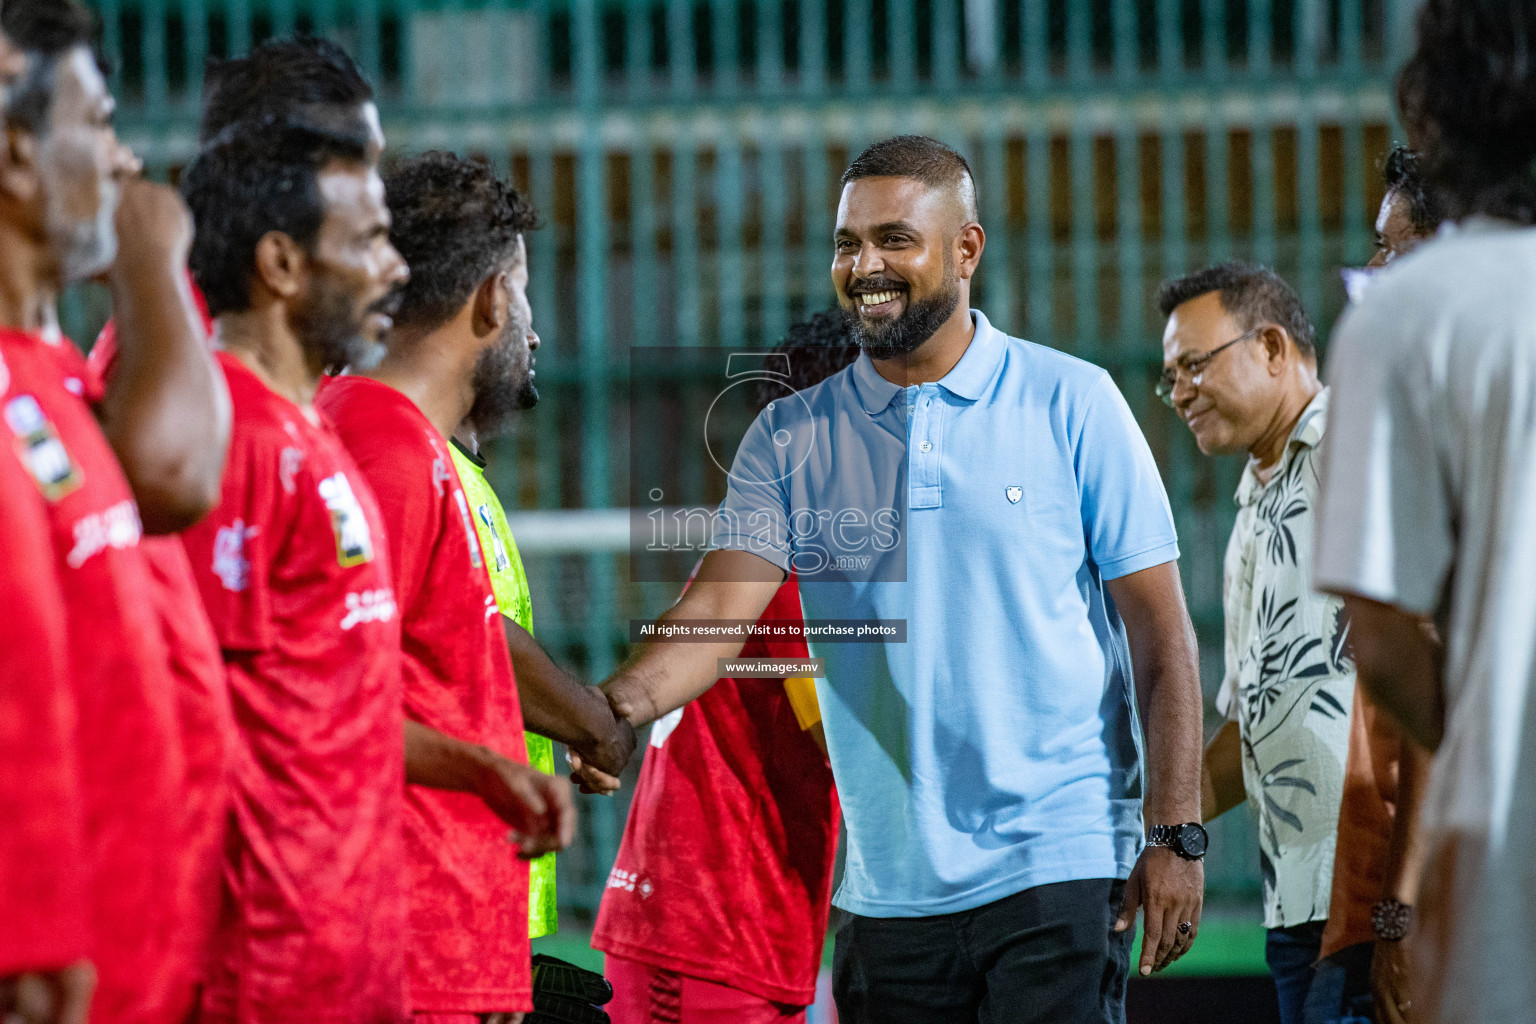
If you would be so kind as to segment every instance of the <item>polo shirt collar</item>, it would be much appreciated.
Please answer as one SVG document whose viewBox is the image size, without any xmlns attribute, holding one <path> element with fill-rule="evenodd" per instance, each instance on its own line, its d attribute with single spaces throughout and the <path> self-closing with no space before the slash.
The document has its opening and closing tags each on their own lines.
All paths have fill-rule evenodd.
<svg viewBox="0 0 1536 1024">
<path fill-rule="evenodd" d="M 860 402 L 866 413 L 873 417 L 879 414 L 902 392 L 902 388 L 884 378 L 873 365 L 870 357 L 867 352 L 861 352 L 853 365 L 852 377 Z"/>
<path fill-rule="evenodd" d="M 957 364 L 937 384 L 958 397 L 970 401 L 976 401 L 983 395 L 1000 370 L 1006 349 L 1004 336 L 991 325 L 983 313 L 973 309 L 971 313 L 974 325 L 973 338 Z M 852 376 L 860 402 L 866 412 L 872 416 L 880 414 L 904 389 L 887 380 L 875 369 L 866 351 L 860 354 L 853 367 Z"/>
<path fill-rule="evenodd" d="M 958 397 L 972 402 L 980 399 L 1000 370 L 1005 352 L 1005 336 L 993 327 L 981 311 L 971 309 L 974 326 L 973 338 L 960 360 L 938 384 Z"/>
</svg>

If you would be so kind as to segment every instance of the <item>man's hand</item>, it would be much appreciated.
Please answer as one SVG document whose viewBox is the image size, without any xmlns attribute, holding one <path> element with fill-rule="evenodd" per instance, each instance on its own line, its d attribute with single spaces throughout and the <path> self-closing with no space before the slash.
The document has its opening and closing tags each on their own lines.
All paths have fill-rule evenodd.
<svg viewBox="0 0 1536 1024">
<path fill-rule="evenodd" d="M 1123 904 L 1114 928 L 1117 933 L 1133 928 L 1138 907 L 1144 908 L 1143 944 L 1138 969 L 1143 976 L 1162 970 L 1189 951 L 1198 933 L 1203 905 L 1204 881 L 1203 862 L 1185 859 L 1166 847 L 1149 847 L 1144 850 L 1126 884 Z M 1190 924 L 1187 931 L 1180 930 L 1184 923 Z"/>
<path fill-rule="evenodd" d="M 1412 1009 L 1410 994 L 1410 959 L 1402 941 L 1376 941 L 1371 970 L 1371 984 L 1376 1024 L 1415 1024 L 1417 1018 Z"/>
<path fill-rule="evenodd" d="M 96 982 L 95 968 L 88 961 L 82 961 L 56 971 L 34 972 L 0 978 L 0 1020 L 17 1024 L 85 1024 Z"/>
<path fill-rule="evenodd" d="M 504 619 L 504 628 L 516 676 L 525 729 L 559 742 L 579 752 L 583 760 L 614 776 L 621 773 L 635 749 L 636 740 L 632 724 L 616 715 L 602 690 L 585 685 L 557 665 L 529 633 L 511 619 Z"/>
<path fill-rule="evenodd" d="M 475 790 L 488 807 L 512 828 L 511 841 L 519 847 L 520 856 L 528 860 L 566 847 L 575 839 L 576 811 L 568 789 L 556 778 L 492 752 L 485 762 Z"/>
<path fill-rule="evenodd" d="M 580 755 L 573 751 L 567 751 L 566 761 L 572 770 L 571 781 L 579 786 L 582 793 L 610 796 L 621 787 L 621 781 L 618 777 L 610 775 L 591 765 L 584 762 Z"/>
<path fill-rule="evenodd" d="M 637 742 L 635 730 L 625 718 L 615 715 L 615 724 L 610 736 L 606 740 L 588 744 L 573 745 L 570 749 L 586 764 L 601 771 L 606 777 L 615 777 L 622 773 L 634 753 Z"/>
<path fill-rule="evenodd" d="M 151 269 L 181 274 L 186 264 L 193 236 L 192 220 L 186 205 L 176 190 L 166 185 L 131 176 L 121 182 L 121 195 L 115 216 L 118 245 L 117 255 L 108 274 L 109 283 L 125 281 L 130 274 Z"/>
</svg>

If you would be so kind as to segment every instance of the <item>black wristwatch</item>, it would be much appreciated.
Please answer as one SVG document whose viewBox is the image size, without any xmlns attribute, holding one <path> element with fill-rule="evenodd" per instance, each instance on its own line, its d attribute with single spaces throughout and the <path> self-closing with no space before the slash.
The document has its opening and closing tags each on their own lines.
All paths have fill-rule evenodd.
<svg viewBox="0 0 1536 1024">
<path fill-rule="evenodd" d="M 1188 860 L 1201 860 L 1205 855 L 1208 845 L 1208 834 L 1201 824 L 1192 822 L 1176 825 L 1156 825 L 1148 827 L 1146 834 L 1146 845 L 1150 847 L 1168 847 L 1181 857 Z"/>
<path fill-rule="evenodd" d="M 1389 897 L 1374 904 L 1371 910 L 1371 918 L 1373 931 L 1378 939 L 1393 942 L 1401 941 L 1406 935 L 1413 921 L 1413 907 L 1393 897 Z"/>
</svg>

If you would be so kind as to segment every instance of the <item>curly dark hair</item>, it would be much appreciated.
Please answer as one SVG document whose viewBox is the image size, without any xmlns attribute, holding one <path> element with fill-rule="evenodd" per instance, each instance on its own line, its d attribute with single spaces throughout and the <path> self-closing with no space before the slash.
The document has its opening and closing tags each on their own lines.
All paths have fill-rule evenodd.
<svg viewBox="0 0 1536 1024">
<path fill-rule="evenodd" d="M 1277 324 L 1286 329 L 1299 350 L 1306 356 L 1315 358 L 1315 331 L 1296 292 L 1272 269 L 1262 265 L 1243 262 L 1225 262 L 1162 283 L 1158 290 L 1157 303 L 1164 318 L 1168 318 L 1179 305 L 1212 292 L 1217 292 L 1223 309 L 1250 330 L 1266 322 Z"/>
<path fill-rule="evenodd" d="M 373 99 L 373 91 L 345 49 L 328 39 L 301 35 L 264 42 L 240 57 L 209 61 L 205 74 L 198 137 L 204 145 L 234 122 L 284 115 L 305 106 L 357 107 Z"/>
<path fill-rule="evenodd" d="M 95 21 L 91 11 L 74 0 L 10 0 L 0 10 L 0 27 L 15 46 L 28 54 L 27 69 L 10 89 L 6 104 L 6 117 L 12 123 L 33 133 L 45 131 L 53 102 L 57 64 L 60 58 L 78 46 L 94 47 Z"/>
<path fill-rule="evenodd" d="M 1416 49 L 1400 73 L 1397 84 L 1398 107 L 1423 160 L 1426 176 L 1446 215 L 1455 218 L 1477 213 L 1536 225 L 1536 62 L 1536 0 L 1426 0 L 1417 17 Z"/>
<path fill-rule="evenodd" d="M 339 119 L 332 125 L 286 117 L 269 117 L 230 125 L 186 168 L 180 185 L 196 226 L 188 264 L 213 316 L 250 309 L 256 245 L 267 232 L 280 231 L 305 248 L 313 245 L 326 213 L 317 180 L 321 169 L 333 160 L 364 162 L 368 141 L 366 133 L 350 119 Z"/>
<path fill-rule="evenodd" d="M 1384 178 L 1387 191 L 1399 193 L 1408 203 L 1411 221 L 1418 232 L 1427 234 L 1437 229 L 1444 217 L 1438 198 L 1429 188 L 1424 175 L 1421 158 L 1416 152 L 1403 145 L 1397 145 L 1389 153 L 1384 164 Z"/>
<path fill-rule="evenodd" d="M 539 227 L 539 218 L 532 204 L 482 160 L 468 159 L 444 151 L 430 151 L 395 162 L 385 170 L 386 200 L 392 216 L 391 241 L 411 268 L 411 279 L 402 292 L 397 325 L 431 331 L 457 313 L 482 282 L 510 260 L 520 236 Z"/>
<path fill-rule="evenodd" d="M 788 333 L 771 351 L 788 355 L 790 370 L 788 385 L 794 391 L 804 390 L 839 372 L 857 358 L 861 350 L 848 336 L 846 319 L 839 309 L 816 312 L 790 328 Z M 753 398 L 757 408 L 761 409 L 783 394 L 782 384 L 761 379 L 754 387 Z"/>
</svg>

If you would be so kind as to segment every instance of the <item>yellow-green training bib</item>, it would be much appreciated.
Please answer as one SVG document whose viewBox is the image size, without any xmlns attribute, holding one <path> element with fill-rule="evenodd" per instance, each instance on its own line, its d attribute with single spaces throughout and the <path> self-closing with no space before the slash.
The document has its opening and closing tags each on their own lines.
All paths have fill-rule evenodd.
<svg viewBox="0 0 1536 1024">
<path fill-rule="evenodd" d="M 500 501 L 484 475 L 483 462 L 468 454 L 455 439 L 450 447 L 460 480 L 471 507 L 484 559 L 489 570 L 494 594 L 503 614 L 532 633 L 531 599 L 524 568 Z M 532 938 L 554 933 L 557 928 L 556 873 L 555 854 L 551 853 L 535 859 L 530 866 L 529 913 L 529 933 Z M 525 732 L 529 764 L 548 774 L 554 774 L 553 745 L 551 739 Z"/>
</svg>

